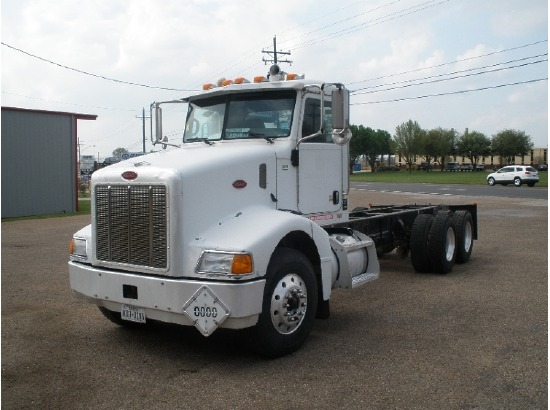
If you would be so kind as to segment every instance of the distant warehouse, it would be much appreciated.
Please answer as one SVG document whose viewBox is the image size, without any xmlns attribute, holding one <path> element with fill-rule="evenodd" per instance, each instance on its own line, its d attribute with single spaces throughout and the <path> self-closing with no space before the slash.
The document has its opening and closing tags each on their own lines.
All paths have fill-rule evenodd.
<svg viewBox="0 0 550 410">
<path fill-rule="evenodd" d="M 52 214 L 78 211 L 77 144 L 77 120 L 96 120 L 96 115 L 26 109 L 1 106 L 1 218 L 23 216 Z"/>
</svg>

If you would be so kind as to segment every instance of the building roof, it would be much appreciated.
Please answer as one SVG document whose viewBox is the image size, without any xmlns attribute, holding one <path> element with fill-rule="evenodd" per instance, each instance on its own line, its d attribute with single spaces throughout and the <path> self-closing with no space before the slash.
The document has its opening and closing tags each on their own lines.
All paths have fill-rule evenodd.
<svg viewBox="0 0 550 410">
<path fill-rule="evenodd" d="M 1 109 L 3 110 L 18 111 L 34 113 L 52 114 L 59 115 L 68 115 L 76 117 L 77 119 L 90 120 L 96 120 L 98 116 L 97 115 L 66 112 L 58 111 L 41 110 L 37 109 L 30 109 L 14 107 L 10 107 L 2 106 Z"/>
</svg>

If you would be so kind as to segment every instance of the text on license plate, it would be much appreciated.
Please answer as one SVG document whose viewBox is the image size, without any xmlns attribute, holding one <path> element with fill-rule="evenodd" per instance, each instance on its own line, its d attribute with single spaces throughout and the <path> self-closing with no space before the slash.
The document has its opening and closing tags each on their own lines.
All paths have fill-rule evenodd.
<svg viewBox="0 0 550 410">
<path fill-rule="evenodd" d="M 121 319 L 141 323 L 146 323 L 146 318 L 145 309 L 129 305 L 122 305 L 121 312 Z"/>
</svg>

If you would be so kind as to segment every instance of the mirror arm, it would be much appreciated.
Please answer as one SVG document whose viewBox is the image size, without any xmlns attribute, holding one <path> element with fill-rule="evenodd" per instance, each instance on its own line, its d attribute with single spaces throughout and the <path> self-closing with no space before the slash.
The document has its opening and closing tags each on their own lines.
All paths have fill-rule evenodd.
<svg viewBox="0 0 550 410">
<path fill-rule="evenodd" d="M 323 125 L 324 127 L 324 99 L 325 101 L 324 91 L 325 83 L 323 83 L 320 87 L 319 85 L 321 98 L 320 101 L 320 127 L 318 131 L 313 134 L 306 136 L 302 138 L 297 142 L 295 150 L 296 149 L 298 149 L 300 144 L 305 141 L 314 138 L 323 134 L 324 132 Z"/>
</svg>

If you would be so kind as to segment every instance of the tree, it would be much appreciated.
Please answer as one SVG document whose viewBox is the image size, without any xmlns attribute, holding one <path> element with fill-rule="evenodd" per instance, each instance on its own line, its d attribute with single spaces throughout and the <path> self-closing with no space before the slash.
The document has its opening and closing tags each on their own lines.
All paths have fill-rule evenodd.
<svg viewBox="0 0 550 410">
<path fill-rule="evenodd" d="M 391 156 L 392 148 L 392 141 L 391 134 L 385 130 L 377 129 L 375 133 L 375 137 L 376 143 L 378 147 L 378 151 L 377 155 L 380 155 L 382 164 L 384 155 L 388 155 L 388 166 L 389 164 L 389 157 Z"/>
<path fill-rule="evenodd" d="M 113 157 L 119 158 L 120 159 L 124 153 L 128 153 L 128 150 L 124 148 L 121 147 L 114 149 L 112 153 Z"/>
<path fill-rule="evenodd" d="M 349 146 L 350 167 L 353 167 L 353 164 L 357 163 L 364 152 L 365 138 L 365 128 L 361 125 L 350 125 L 350 129 L 352 133 L 352 137 L 350 141 Z"/>
<path fill-rule="evenodd" d="M 493 155 L 497 155 L 501 157 L 506 164 L 514 163 L 514 158 L 517 156 L 527 155 L 529 151 L 533 148 L 533 143 L 531 140 L 530 136 L 526 135 L 524 131 L 510 129 L 506 129 L 499 132 L 495 135 L 492 138 L 491 144 Z"/>
<path fill-rule="evenodd" d="M 442 137 L 441 133 L 436 130 L 430 130 L 425 133 L 422 139 L 422 150 L 425 161 L 428 165 L 428 172 L 432 167 L 432 162 L 436 162 L 438 158 L 442 155 L 442 152 L 446 152 L 447 147 L 446 140 Z"/>
<path fill-rule="evenodd" d="M 427 131 L 425 151 L 425 157 L 428 162 L 427 154 L 433 157 L 433 162 L 437 162 L 441 165 L 441 169 L 444 169 L 446 157 L 454 151 L 453 148 L 455 144 L 456 132 L 452 129 L 444 129 L 439 127 L 428 131 Z"/>
<path fill-rule="evenodd" d="M 473 166 L 477 165 L 480 158 L 491 154 L 491 140 L 482 133 L 475 131 L 470 132 L 466 131 L 457 141 L 457 152 L 461 155 L 468 157 Z"/>
<path fill-rule="evenodd" d="M 424 139 L 425 131 L 420 128 L 419 124 L 415 121 L 410 120 L 397 126 L 394 138 L 397 152 L 402 156 L 408 166 L 410 173 L 412 170 L 412 164 L 416 162 L 416 156 L 421 154 L 422 142 L 422 137 Z"/>
<path fill-rule="evenodd" d="M 372 171 L 375 171 L 377 158 L 388 153 L 390 149 L 390 144 L 391 136 L 387 131 L 381 130 L 374 131 L 372 128 L 361 125 L 360 126 L 352 125 L 350 127 L 353 137 L 350 143 L 350 158 L 354 163 L 358 160 L 360 156 L 365 156 L 368 160 Z"/>
</svg>

